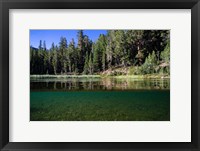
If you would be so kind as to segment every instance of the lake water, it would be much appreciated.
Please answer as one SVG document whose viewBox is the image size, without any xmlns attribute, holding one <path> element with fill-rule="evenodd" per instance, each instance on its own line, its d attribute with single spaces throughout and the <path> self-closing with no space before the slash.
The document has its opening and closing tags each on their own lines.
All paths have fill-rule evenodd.
<svg viewBox="0 0 200 151">
<path fill-rule="evenodd" d="M 45 78 L 43 79 L 31 79 L 30 86 L 30 120 L 33 121 L 170 121 L 170 79 L 150 79 L 146 80 L 127 78 L 59 78 Z"/>
</svg>

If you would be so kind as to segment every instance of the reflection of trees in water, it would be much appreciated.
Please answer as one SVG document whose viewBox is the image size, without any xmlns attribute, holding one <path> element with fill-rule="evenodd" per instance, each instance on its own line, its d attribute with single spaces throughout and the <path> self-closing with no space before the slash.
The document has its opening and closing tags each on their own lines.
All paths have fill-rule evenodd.
<svg viewBox="0 0 200 151">
<path fill-rule="evenodd" d="M 46 82 L 46 87 L 48 87 L 48 82 Z"/>
<path fill-rule="evenodd" d="M 58 89 L 56 87 L 56 82 L 54 82 L 54 90 Z"/>
<path fill-rule="evenodd" d="M 32 82 L 31 83 L 31 90 L 43 89 L 43 90 L 47 89 L 48 90 L 93 90 L 116 90 L 141 89 L 169 89 L 170 87 L 170 80 L 168 79 L 153 79 L 141 80 L 137 80 L 129 78 L 125 79 L 109 78 L 103 78 L 95 79 L 95 80 L 91 78 L 83 79 L 73 78 L 75 79 L 69 79 L 61 81 Z"/>
<path fill-rule="evenodd" d="M 101 83 L 105 88 L 104 89 L 110 90 L 114 87 L 114 83 L 112 78 L 103 78 L 105 79 L 101 79 Z"/>
<path fill-rule="evenodd" d="M 101 80 L 103 81 L 103 85 L 108 89 L 119 89 L 123 90 L 130 89 L 169 89 L 169 80 L 159 80 L 161 79 L 157 80 L 135 80 L 127 78 L 128 79 L 113 79 L 109 78 L 111 79 Z"/>
<path fill-rule="evenodd" d="M 148 80 L 139 80 L 137 81 L 129 79 L 126 79 L 126 82 L 123 83 L 128 83 L 128 88 L 131 89 L 169 89 L 169 80 L 165 80 L 167 79 L 163 80 L 158 79 Z"/>
</svg>

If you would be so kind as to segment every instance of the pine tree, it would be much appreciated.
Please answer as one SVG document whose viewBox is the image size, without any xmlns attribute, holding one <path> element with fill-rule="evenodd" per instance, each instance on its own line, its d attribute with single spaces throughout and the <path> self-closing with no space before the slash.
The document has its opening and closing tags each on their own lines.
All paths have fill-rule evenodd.
<svg viewBox="0 0 200 151">
<path fill-rule="evenodd" d="M 38 68 L 37 70 L 38 72 L 36 73 L 40 74 L 44 74 L 44 57 L 42 43 L 41 39 L 39 44 L 38 51 L 38 59 L 37 63 L 39 64 L 37 64 Z"/>
<path fill-rule="evenodd" d="M 68 55 L 69 59 L 68 57 L 69 67 L 69 72 L 71 72 L 75 71 L 74 66 L 75 68 L 75 64 L 77 64 L 78 59 L 78 55 L 76 49 L 75 48 L 75 44 L 74 39 L 72 39 L 69 45 L 68 50 Z"/>
<path fill-rule="evenodd" d="M 103 52 L 105 55 L 106 49 L 106 39 L 105 35 L 103 35 L 101 34 L 98 39 L 96 43 L 94 45 L 94 54 L 93 58 L 94 70 L 96 72 L 102 71 L 102 62 L 103 64 L 102 60 Z"/>
<path fill-rule="evenodd" d="M 79 61 L 78 64 L 78 69 L 80 73 L 83 71 L 84 62 L 83 61 L 84 56 L 83 41 L 84 35 L 83 34 L 83 30 L 79 30 L 77 35 L 78 39 L 78 48 L 77 46 L 78 52 Z"/>
<path fill-rule="evenodd" d="M 150 53 L 147 58 L 146 56 L 146 58 L 144 64 L 142 65 L 143 69 L 143 74 L 150 74 L 155 73 L 156 66 L 159 65 L 156 63 L 158 63 L 155 52 L 154 50 L 151 55 Z"/>
<path fill-rule="evenodd" d="M 167 62 L 165 63 L 170 63 L 170 45 L 169 41 L 168 41 L 166 46 L 164 50 L 164 51 L 161 52 L 161 57 L 162 61 Z"/>
<path fill-rule="evenodd" d="M 35 66 L 36 68 L 37 54 L 37 49 L 32 47 L 31 45 L 30 47 L 30 74 L 36 74 L 37 72 Z"/>
<path fill-rule="evenodd" d="M 102 58 L 102 70 L 105 71 L 106 69 L 106 51 L 103 51 Z"/>
<path fill-rule="evenodd" d="M 47 42 L 43 41 L 43 50 L 46 51 L 47 50 L 46 47 L 46 43 Z"/>
<path fill-rule="evenodd" d="M 57 73 L 57 50 L 53 42 L 51 47 L 52 55 L 52 61 L 53 71 L 56 76 Z"/>
<path fill-rule="evenodd" d="M 93 62 L 94 72 L 99 72 L 99 52 L 98 43 L 96 43 L 93 45 L 94 51 L 93 58 Z"/>
<path fill-rule="evenodd" d="M 107 33 L 107 40 L 106 53 L 107 57 L 106 58 L 108 66 L 108 68 L 112 68 L 111 67 L 113 63 L 114 58 L 114 54 L 115 42 L 114 44 L 115 36 L 115 31 L 113 30 L 109 30 Z"/>
<path fill-rule="evenodd" d="M 48 53 L 46 47 L 46 43 L 44 40 L 43 45 L 43 50 L 42 48 L 43 52 L 42 50 L 43 54 L 43 59 L 44 57 L 43 62 L 44 63 L 43 66 L 44 74 L 48 74 L 49 70 L 48 72 L 49 68 L 48 70 L 48 59 L 49 61 Z"/>
<path fill-rule="evenodd" d="M 93 62 L 92 57 L 92 53 L 91 51 L 89 58 L 88 69 L 89 67 L 89 74 L 93 74 Z"/>
<path fill-rule="evenodd" d="M 67 69 L 67 57 L 66 59 L 67 55 L 66 57 L 67 53 L 67 41 L 65 37 L 61 37 L 60 39 L 59 48 L 60 62 L 60 66 L 61 74 L 66 73 Z"/>
<path fill-rule="evenodd" d="M 84 65 L 84 72 L 83 70 L 84 74 L 88 74 L 89 63 L 89 59 L 87 51 L 86 53 L 86 57 Z"/>
<path fill-rule="evenodd" d="M 119 65 L 124 65 L 125 67 L 128 62 L 128 53 L 126 47 L 126 39 L 125 34 L 123 30 L 117 30 L 115 33 L 115 46 L 116 44 L 114 51 L 114 55 L 116 59 L 116 63 Z"/>
<path fill-rule="evenodd" d="M 52 66 L 51 61 L 52 63 L 51 59 L 52 61 L 52 50 L 50 48 L 48 51 L 48 74 L 51 74 L 52 72 Z"/>
<path fill-rule="evenodd" d="M 42 50 L 42 40 L 39 41 L 39 45 L 38 49 L 41 50 Z"/>
</svg>

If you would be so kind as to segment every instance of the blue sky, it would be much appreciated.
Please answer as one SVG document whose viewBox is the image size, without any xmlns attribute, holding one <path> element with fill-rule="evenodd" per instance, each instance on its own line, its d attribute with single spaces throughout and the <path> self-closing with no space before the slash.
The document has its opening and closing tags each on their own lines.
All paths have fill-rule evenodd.
<svg viewBox="0 0 200 151">
<path fill-rule="evenodd" d="M 72 38 L 74 38 L 76 45 L 77 43 L 77 34 L 78 30 L 30 30 L 30 45 L 36 48 L 38 48 L 39 44 L 40 39 L 41 40 L 46 42 L 46 46 L 48 50 L 51 46 L 53 42 L 57 45 L 59 44 L 60 38 L 61 36 L 66 37 L 68 45 Z M 100 34 L 105 34 L 108 32 L 105 30 L 83 30 L 83 34 L 88 36 L 90 40 L 91 39 L 94 43 L 97 40 Z"/>
</svg>

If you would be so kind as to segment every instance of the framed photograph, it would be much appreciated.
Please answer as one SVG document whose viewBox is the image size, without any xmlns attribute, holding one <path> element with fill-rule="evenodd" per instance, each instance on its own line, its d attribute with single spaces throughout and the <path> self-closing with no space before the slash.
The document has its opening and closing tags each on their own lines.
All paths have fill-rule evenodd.
<svg viewBox="0 0 200 151">
<path fill-rule="evenodd" d="M 173 1 L 165 0 L 161 1 L 131 0 L 124 1 L 120 0 L 96 1 L 85 0 L 81 1 L 59 0 L 14 0 L 0 0 L 0 31 L 1 35 L 0 42 L 0 81 L 0 103 L 1 107 L 0 118 L 1 136 L 0 144 L 1 150 L 83 150 L 122 150 L 200 150 L 199 135 L 199 112 L 200 106 L 198 93 L 199 85 L 199 43 L 199 15 L 200 4 L 198 0 L 177 0 Z"/>
</svg>

